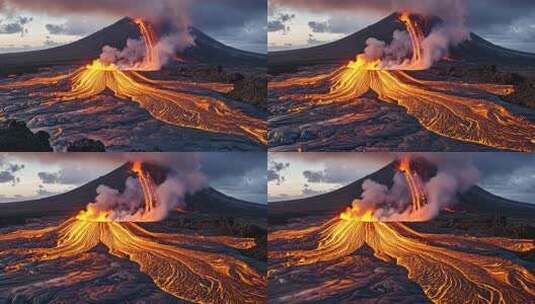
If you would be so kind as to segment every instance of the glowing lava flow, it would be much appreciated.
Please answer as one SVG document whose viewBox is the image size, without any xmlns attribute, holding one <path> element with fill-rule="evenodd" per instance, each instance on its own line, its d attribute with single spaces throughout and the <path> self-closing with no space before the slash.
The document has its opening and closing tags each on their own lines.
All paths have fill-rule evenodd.
<svg viewBox="0 0 535 304">
<path fill-rule="evenodd" d="M 157 42 L 157 38 L 155 33 L 150 24 L 146 22 L 141 18 L 137 18 L 133 20 L 138 27 L 141 33 L 145 46 L 145 55 L 142 62 L 134 66 L 131 70 L 143 70 L 154 71 L 159 69 L 161 65 L 161 60 L 158 51 L 156 47 Z"/>
<path fill-rule="evenodd" d="M 33 231 L 17 231 L 0 237 L 0 241 L 40 238 L 49 235 L 57 235 L 58 239 L 56 247 L 50 248 L 37 248 L 9 249 L 2 251 L 1 255 L 10 255 L 23 256 L 22 259 L 6 266 L 5 271 L 10 272 L 18 271 L 30 263 L 75 257 L 91 250 L 101 243 L 109 249 L 109 253 L 115 256 L 128 259 L 140 265 L 141 271 L 149 275 L 158 287 L 178 298 L 197 303 L 255 303 L 262 302 L 264 298 L 265 278 L 246 263 L 228 254 L 214 252 L 213 248 L 233 247 L 238 248 L 249 248 L 254 246 L 254 240 L 225 237 L 206 237 L 180 234 L 150 233 L 134 223 L 101 222 L 78 220 L 72 217 L 60 226 Z M 198 247 L 209 249 L 204 251 Z"/>
<path fill-rule="evenodd" d="M 226 236 L 205 236 L 190 234 L 153 233 L 132 222 L 118 222 L 113 220 L 113 210 L 99 210 L 95 204 L 89 204 L 86 209 L 59 226 L 33 230 L 17 231 L 0 236 L 0 242 L 13 240 L 42 238 L 51 235 L 58 236 L 57 245 L 52 248 L 10 249 L 2 251 L 0 255 L 8 255 L 23 256 L 22 260 L 6 265 L 5 270 L 9 272 L 17 271 L 30 263 L 75 257 L 91 250 L 101 243 L 109 249 L 109 253 L 115 256 L 128 258 L 139 265 L 142 272 L 148 274 L 161 289 L 179 298 L 197 303 L 255 303 L 262 302 L 265 296 L 265 278 L 246 263 L 230 254 L 221 253 L 225 248 L 248 249 L 255 246 L 255 239 L 238 238 Z M 131 170 L 136 173 L 143 192 L 144 207 L 127 218 L 139 221 L 151 221 L 152 212 L 159 207 L 155 195 L 155 185 L 150 175 L 144 171 L 140 162 L 135 162 Z"/>
<path fill-rule="evenodd" d="M 465 252 L 454 248 L 457 243 L 467 244 L 466 238 L 453 235 L 434 235 L 417 233 L 401 223 L 364 222 L 357 218 L 332 220 L 322 226 L 317 247 L 312 250 L 278 251 L 270 252 L 270 258 L 282 260 L 281 264 L 275 266 L 270 272 L 293 266 L 300 266 L 329 261 L 353 254 L 365 245 L 371 247 L 376 257 L 387 262 L 393 261 L 408 270 L 408 277 L 421 286 L 426 296 L 435 303 L 457 303 L 460 298 L 465 303 L 530 303 L 535 301 L 535 275 L 523 266 L 504 257 L 491 255 L 499 246 L 511 250 L 507 243 L 501 246 L 503 241 L 498 238 L 492 240 L 492 246 L 489 241 L 469 240 L 470 244 L 478 246 Z M 532 240 L 514 240 L 525 245 L 523 249 L 535 247 Z M 297 242 L 297 239 L 271 238 L 272 242 L 277 241 Z M 440 238 L 440 242 L 435 239 Z"/>
<path fill-rule="evenodd" d="M 422 81 L 408 75 L 404 70 L 422 70 L 427 66 L 423 59 L 424 49 L 422 45 L 423 33 L 407 14 L 401 14 L 400 18 L 406 26 L 412 43 L 412 57 L 400 63 L 384 62 L 380 59 L 370 60 L 363 54 L 357 55 L 356 60 L 331 73 L 309 77 L 305 76 L 270 82 L 269 89 L 281 89 L 299 86 L 321 86 L 327 80 L 330 84 L 330 92 L 313 94 L 290 94 L 282 96 L 278 100 L 303 100 L 312 101 L 314 105 L 355 100 L 370 91 L 375 92 L 380 100 L 398 104 L 407 109 L 408 114 L 414 116 L 427 130 L 449 138 L 504 149 L 522 151 L 535 151 L 535 125 L 526 119 L 516 116 L 494 100 L 479 97 L 483 92 L 498 95 L 506 95 L 514 92 L 514 87 L 505 85 L 469 84 L 441 81 Z M 460 95 L 453 95 L 457 91 Z"/>
<path fill-rule="evenodd" d="M 60 259 L 74 258 L 93 249 L 101 243 L 108 248 L 110 254 L 122 258 L 126 258 L 140 265 L 140 270 L 150 276 L 158 287 L 177 298 L 197 303 L 261 303 L 265 301 L 265 277 L 242 260 L 236 257 L 239 254 L 231 249 L 248 249 L 255 246 L 255 239 L 221 236 L 205 236 L 193 234 L 169 233 L 157 233 L 151 232 L 132 222 L 116 222 L 109 218 L 110 212 L 98 210 L 90 205 L 75 218 L 70 218 L 61 225 L 39 229 L 14 231 L 0 236 L 0 242 L 6 242 L 30 240 L 29 245 L 36 243 L 38 239 L 49 239 L 53 236 L 57 241 L 56 246 L 51 248 L 37 248 L 29 247 L 1 250 L 0 257 L 10 256 L 3 270 L 8 273 L 20 271 L 29 264 Z M 135 163 L 132 170 L 137 173 L 145 195 L 145 210 L 148 212 L 157 206 L 152 190 L 154 185 L 148 173 L 144 172 L 140 163 Z M 15 248 L 8 245 L 1 247 Z"/>
<path fill-rule="evenodd" d="M 50 77 L 42 77 L 10 83 L 0 85 L 0 89 L 16 89 L 35 86 L 49 86 L 68 80 L 71 84 L 71 90 L 67 92 L 60 92 L 42 93 L 41 95 L 64 101 L 83 100 L 96 96 L 109 89 L 119 98 L 132 100 L 148 111 L 155 118 L 166 123 L 180 127 L 187 127 L 212 132 L 245 136 L 264 144 L 267 142 L 267 124 L 264 119 L 253 117 L 242 111 L 229 106 L 220 95 L 232 91 L 232 85 L 211 83 L 201 84 L 178 81 L 164 81 L 152 80 L 135 71 L 151 71 L 160 66 L 160 58 L 156 46 L 156 36 L 150 25 L 139 19 L 133 21 L 138 25 L 146 47 L 144 60 L 129 67 L 119 67 L 114 64 L 107 65 L 98 59 L 90 64 L 80 68 L 69 74 Z"/>
<path fill-rule="evenodd" d="M 418 233 L 401 223 L 379 221 L 373 208 L 362 209 L 358 202 L 336 217 L 320 225 L 294 230 L 281 230 L 270 233 L 268 237 L 270 249 L 276 244 L 294 244 L 298 242 L 314 242 L 316 248 L 301 250 L 269 251 L 269 258 L 275 261 L 269 271 L 270 276 L 284 269 L 332 261 L 354 254 L 365 246 L 371 247 L 376 257 L 386 262 L 394 262 L 408 270 L 408 277 L 421 286 L 425 295 L 435 303 L 459 303 L 459 298 L 464 303 L 532 303 L 535 299 L 535 275 L 521 264 L 507 257 L 506 251 L 523 252 L 535 250 L 535 242 L 531 240 L 514 240 L 503 238 L 474 238 L 447 234 L 441 235 Z M 423 221 L 420 212 L 428 203 L 421 179 L 411 168 L 410 159 L 405 157 L 400 160 L 398 169 L 402 172 L 410 192 L 411 207 L 405 213 L 413 221 Z"/>
<path fill-rule="evenodd" d="M 399 169 L 403 174 L 407 183 L 410 192 L 411 202 L 411 208 L 410 212 L 417 212 L 427 204 L 427 198 L 422 181 L 419 175 L 412 171 L 410 164 L 410 157 L 402 157 L 400 160 Z"/>
</svg>

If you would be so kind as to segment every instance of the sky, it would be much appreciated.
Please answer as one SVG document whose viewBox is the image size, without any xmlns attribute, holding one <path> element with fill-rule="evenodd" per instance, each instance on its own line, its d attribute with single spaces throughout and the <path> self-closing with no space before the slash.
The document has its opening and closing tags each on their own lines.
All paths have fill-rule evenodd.
<svg viewBox="0 0 535 304">
<path fill-rule="evenodd" d="M 270 153 L 268 157 L 268 201 L 280 201 L 310 197 L 335 190 L 366 176 L 382 168 L 398 157 L 396 153 Z M 535 203 L 535 154 L 525 153 L 432 153 L 433 157 L 462 158 L 475 166 L 479 171 L 481 176 L 478 185 L 492 193 L 513 200 L 531 203 Z M 425 156 L 429 154 L 421 153 Z"/>
<path fill-rule="evenodd" d="M 224 43 L 238 48 L 256 52 L 265 53 L 267 41 L 266 29 L 267 25 L 267 9 L 266 0 L 205 0 L 201 1 L 187 0 L 104 0 L 82 1 L 60 0 L 0 0 L 0 53 L 4 53 L 47 48 L 75 41 L 93 33 L 111 24 L 128 15 L 132 17 L 142 16 L 148 18 L 158 17 L 166 14 L 175 19 L 179 19 L 202 30 L 211 36 Z"/>
<path fill-rule="evenodd" d="M 509 48 L 531 52 L 535 52 L 535 2 L 531 0 L 395 0 L 317 0 L 313 1 L 299 0 L 269 0 L 268 17 L 268 49 L 271 51 L 309 47 L 337 40 L 355 32 L 382 19 L 400 8 L 412 8 L 416 10 L 431 11 L 444 18 L 448 18 L 450 14 L 458 8 L 466 18 L 466 25 L 472 31 L 496 44 Z"/>
<path fill-rule="evenodd" d="M 72 153 L 68 154 L 60 153 L 0 153 L 0 203 L 20 201 L 42 198 L 69 191 L 108 173 L 130 160 L 141 159 L 150 161 L 154 160 L 178 169 L 182 166 L 198 165 L 201 171 L 207 179 L 209 185 L 226 194 L 244 200 L 265 204 L 267 195 L 266 154 L 262 153 L 146 153 L 140 154 L 130 153 Z"/>
</svg>

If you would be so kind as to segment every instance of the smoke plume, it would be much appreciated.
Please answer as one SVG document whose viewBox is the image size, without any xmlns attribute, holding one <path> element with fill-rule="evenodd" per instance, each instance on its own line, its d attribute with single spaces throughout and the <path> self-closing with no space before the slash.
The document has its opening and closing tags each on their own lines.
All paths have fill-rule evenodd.
<svg viewBox="0 0 535 304">
<path fill-rule="evenodd" d="M 170 169 L 164 181 L 159 185 L 155 186 L 154 193 L 154 198 L 156 202 L 156 207 L 147 212 L 145 208 L 145 199 L 141 184 L 138 178 L 132 177 L 128 177 L 125 184 L 125 188 L 122 192 L 105 185 L 100 185 L 97 189 L 97 195 L 95 202 L 88 204 L 87 209 L 95 213 L 104 212 L 108 214 L 107 219 L 114 221 L 124 221 L 147 222 L 160 221 L 166 218 L 169 212 L 177 208 L 184 209 L 185 205 L 184 199 L 187 193 L 194 193 L 204 188 L 207 184 L 207 180 L 200 170 L 200 162 L 198 156 L 194 154 L 165 155 L 156 156 L 139 154 L 134 155 L 120 154 L 128 161 L 143 161 L 144 163 L 155 164 Z"/>
<path fill-rule="evenodd" d="M 105 64 L 115 64 L 121 69 L 131 69 L 141 62 L 142 62 L 146 55 L 146 48 L 143 39 L 128 39 L 126 45 L 122 50 L 109 46 L 104 46 L 99 59 Z M 177 32 L 167 36 L 162 37 L 157 43 L 155 47 L 156 53 L 157 55 L 151 65 L 151 69 L 158 70 L 164 65 L 175 58 L 177 52 L 181 52 L 190 47 L 195 45 L 194 37 L 192 37 L 187 29 L 182 29 Z"/>
<path fill-rule="evenodd" d="M 437 167 L 436 175 L 432 177 L 426 182 L 422 181 L 423 190 L 427 203 L 420 209 L 415 211 L 411 210 L 411 197 L 408 184 L 402 172 L 396 172 L 392 185 L 389 189 L 386 185 L 381 184 L 369 179 L 364 181 L 362 186 L 363 192 L 360 199 L 355 200 L 353 203 L 354 207 L 358 207 L 365 210 L 374 210 L 375 217 L 383 221 L 425 221 L 434 218 L 443 208 L 453 206 L 456 202 L 457 195 L 466 191 L 476 184 L 479 180 L 480 174 L 479 170 L 469 161 L 460 158 L 456 156 L 446 155 L 434 156 L 423 154 L 425 158 Z M 421 180 L 418 175 L 416 178 Z"/>
</svg>

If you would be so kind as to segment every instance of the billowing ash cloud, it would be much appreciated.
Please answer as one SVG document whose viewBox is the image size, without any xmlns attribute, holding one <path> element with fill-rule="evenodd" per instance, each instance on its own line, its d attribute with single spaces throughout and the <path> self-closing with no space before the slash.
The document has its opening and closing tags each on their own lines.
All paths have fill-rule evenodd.
<svg viewBox="0 0 535 304">
<path fill-rule="evenodd" d="M 375 217 L 384 221 L 423 221 L 432 219 L 445 207 L 453 206 L 456 202 L 457 195 L 466 191 L 476 184 L 480 178 L 480 172 L 471 162 L 453 154 L 436 155 L 428 154 L 421 155 L 437 167 L 437 174 L 424 183 L 418 175 L 415 179 L 421 184 L 422 198 L 427 200 L 425 205 L 420 209 L 415 211 L 411 209 L 412 200 L 407 180 L 402 172 L 397 172 L 394 177 L 393 184 L 390 188 L 384 185 L 369 179 L 364 181 L 362 186 L 363 192 L 360 199 L 354 200 L 353 205 L 362 210 L 374 210 Z"/>
<path fill-rule="evenodd" d="M 88 204 L 88 210 L 95 211 L 106 211 L 110 213 L 108 219 L 115 221 L 159 221 L 165 219 L 169 212 L 177 208 L 184 208 L 184 198 L 187 193 L 194 193 L 204 188 L 207 184 L 206 178 L 201 172 L 199 159 L 197 155 L 187 154 L 157 156 L 149 155 L 145 156 L 139 154 L 135 156 L 124 155 L 126 161 L 141 161 L 146 163 L 159 165 L 171 169 L 164 182 L 156 186 L 153 192 L 157 207 L 145 213 L 145 201 L 142 187 L 138 178 L 129 177 L 126 182 L 124 191 L 122 192 L 105 185 L 100 185 L 97 189 L 97 196 L 94 203 Z"/>
</svg>

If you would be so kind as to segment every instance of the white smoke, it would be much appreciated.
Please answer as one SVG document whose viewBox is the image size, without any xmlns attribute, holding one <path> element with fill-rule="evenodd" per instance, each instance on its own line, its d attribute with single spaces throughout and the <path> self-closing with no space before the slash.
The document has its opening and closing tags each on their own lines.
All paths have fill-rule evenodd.
<svg viewBox="0 0 535 304">
<path fill-rule="evenodd" d="M 105 64 L 115 64 L 120 69 L 126 70 L 129 69 L 135 69 L 138 65 L 142 63 L 146 55 L 146 49 L 144 41 L 141 39 L 128 39 L 126 45 L 122 50 L 109 46 L 104 46 L 99 59 Z M 190 47 L 195 46 L 195 40 L 186 28 L 170 35 L 162 37 L 157 43 L 155 47 L 157 55 L 156 62 L 151 62 L 151 69 L 158 70 L 163 66 L 175 58 L 177 52 L 181 52 Z"/>
<path fill-rule="evenodd" d="M 466 191 L 476 184 L 480 178 L 480 171 L 469 161 L 454 157 L 440 156 L 434 157 L 425 155 L 426 159 L 437 166 L 437 174 L 423 184 L 423 189 L 428 203 L 422 208 L 416 211 L 411 211 L 411 197 L 409 189 L 403 173 L 397 172 L 394 177 L 393 184 L 390 188 L 372 180 L 365 180 L 362 186 L 363 192 L 360 199 L 353 201 L 354 206 L 364 210 L 374 210 L 375 217 L 383 221 L 425 221 L 436 217 L 443 208 L 453 206 L 456 202 L 457 195 Z"/>
<path fill-rule="evenodd" d="M 100 185 L 97 189 L 96 201 L 88 205 L 88 210 L 108 213 L 107 219 L 114 221 L 135 222 L 149 222 L 160 221 L 166 218 L 169 212 L 177 208 L 185 209 L 185 196 L 199 191 L 207 186 L 207 179 L 201 171 L 199 155 L 192 153 L 159 153 L 155 154 L 137 153 L 126 153 L 114 155 L 125 161 L 138 161 L 159 166 L 169 171 L 163 182 L 155 187 L 154 192 L 156 207 L 149 212 L 145 212 L 145 201 L 141 185 L 137 177 L 128 177 L 125 183 L 125 188 L 122 192 L 105 185 Z"/>
<path fill-rule="evenodd" d="M 400 11 L 405 11 L 414 14 L 419 14 L 426 18 L 441 16 L 442 22 L 434 26 L 431 31 L 423 40 L 421 45 L 423 53 L 421 61 L 418 65 L 419 69 L 425 69 L 429 68 L 436 62 L 448 55 L 450 48 L 454 47 L 463 42 L 470 39 L 470 32 L 466 25 L 466 13 L 467 11 L 465 2 L 460 0 L 440 1 L 420 1 L 407 0 L 400 1 L 394 6 Z M 391 43 L 387 44 L 383 41 L 373 38 L 367 39 L 364 53 L 367 59 L 372 60 L 381 59 L 381 68 L 386 69 L 403 69 L 409 62 L 409 56 L 413 47 L 411 43 L 409 34 L 405 31 L 396 30 L 393 34 L 393 38 Z"/>
</svg>

